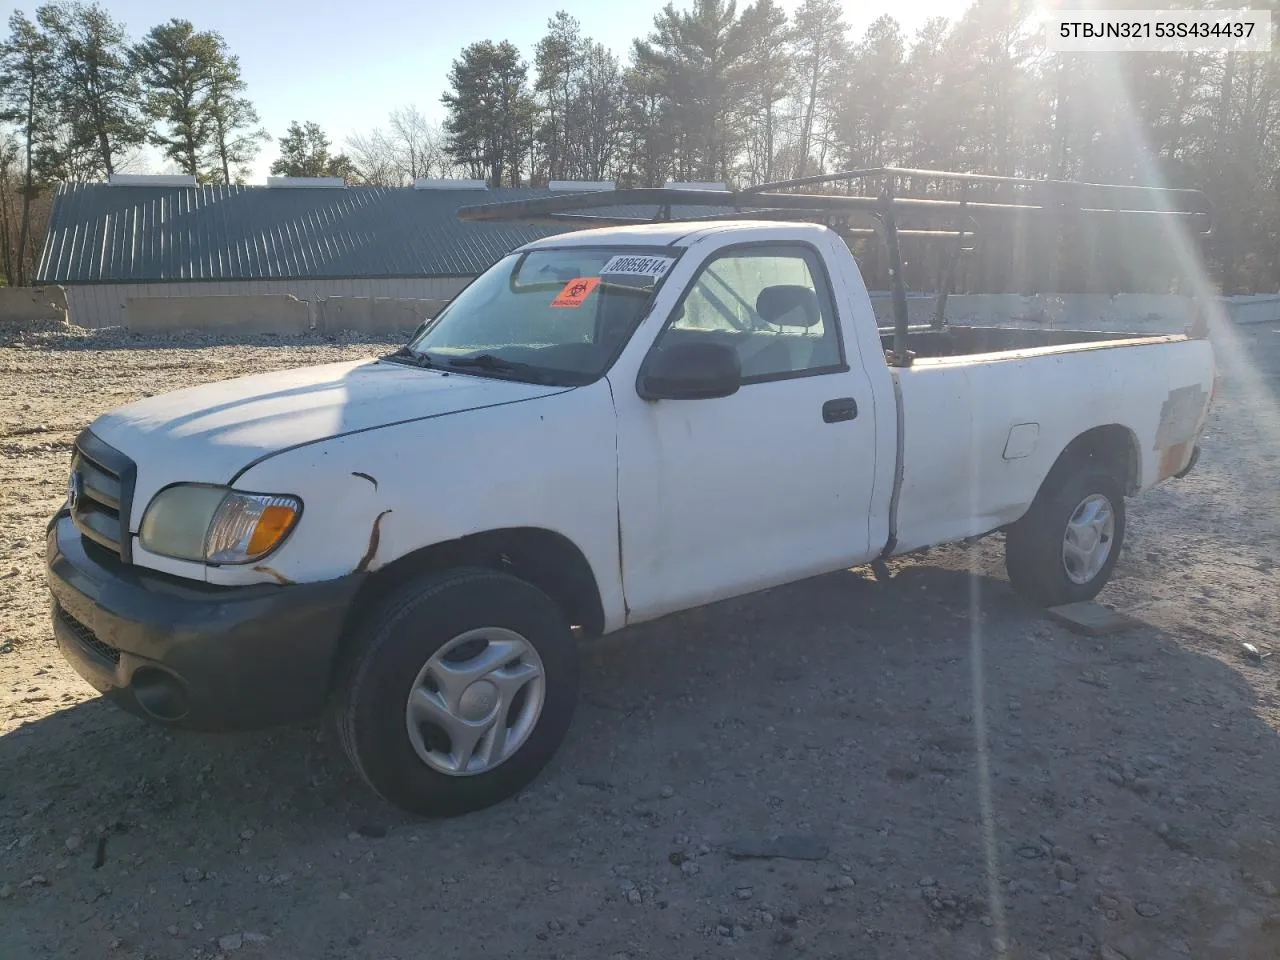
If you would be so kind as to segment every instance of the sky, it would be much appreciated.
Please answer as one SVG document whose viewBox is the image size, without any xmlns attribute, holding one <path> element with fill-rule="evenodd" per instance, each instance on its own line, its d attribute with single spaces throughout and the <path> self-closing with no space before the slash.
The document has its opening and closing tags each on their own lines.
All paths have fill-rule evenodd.
<svg viewBox="0 0 1280 960">
<path fill-rule="evenodd" d="M 332 0 L 228 0 L 215 4 L 175 0 L 99 0 L 137 39 L 156 24 L 175 17 L 188 19 L 198 28 L 218 31 L 240 60 L 249 98 L 255 103 L 267 132 L 278 139 L 292 120 L 318 122 L 339 150 L 348 136 L 385 125 L 390 110 L 414 104 L 433 121 L 444 119 L 439 101 L 451 63 L 465 45 L 482 40 L 511 40 L 529 60 L 549 18 L 561 8 L 579 20 L 584 34 L 604 44 L 625 61 L 633 38 L 647 35 L 666 0 L 628 0 L 622 3 L 576 0 L 487 0 L 481 3 L 407 3 L 376 0 L 355 3 Z M 957 17 L 970 3 L 962 0 L 845 0 L 847 21 L 857 37 L 879 14 L 892 13 L 909 36 L 931 16 Z M 258 157 L 248 182 L 263 183 L 279 150 L 268 142 Z M 157 155 L 144 157 L 135 172 L 168 172 Z M 777 0 L 790 15 L 801 0 Z M 32 15 L 40 0 L 16 7 Z M 690 5 L 684 0 L 674 0 L 677 9 Z"/>
</svg>

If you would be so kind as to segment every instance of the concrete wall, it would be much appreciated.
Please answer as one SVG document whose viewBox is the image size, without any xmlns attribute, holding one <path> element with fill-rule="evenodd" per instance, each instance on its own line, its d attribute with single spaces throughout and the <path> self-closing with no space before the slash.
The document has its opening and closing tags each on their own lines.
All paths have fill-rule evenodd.
<svg viewBox="0 0 1280 960">
<path fill-rule="evenodd" d="M 1194 317 L 1194 300 L 1189 297 L 1150 294 L 1092 295 L 1027 296 L 1008 294 L 968 294 L 947 297 L 946 319 L 954 324 L 1040 329 L 1067 329 L 1146 333 L 1182 333 Z M 908 318 L 911 323 L 927 323 L 932 320 L 935 303 L 933 294 L 908 295 Z M 871 293 L 874 311 L 881 325 L 892 325 L 892 299 L 888 292 Z"/>
<path fill-rule="evenodd" d="M 468 283 L 470 278 L 426 278 L 398 280 L 300 281 L 262 281 L 235 283 L 112 284 L 69 286 L 64 292 L 71 322 L 86 327 L 125 325 L 125 304 L 132 299 L 174 299 L 291 294 L 299 300 L 313 303 L 311 322 L 316 329 L 338 330 L 344 327 L 372 332 L 409 330 L 422 318 L 430 315 Z M 1052 329 L 1064 328 L 1157 333 L 1180 333 L 1190 321 L 1193 310 L 1191 298 L 1145 294 L 1041 296 L 999 295 L 956 295 L 948 298 L 947 319 L 954 323 Z M 1222 298 L 1229 315 L 1235 322 L 1280 322 L 1280 295 L 1253 295 Z M 49 291 L 49 316 L 66 317 L 57 309 L 61 287 L 0 291 L 0 312 L 9 293 L 21 307 L 38 290 Z M 908 312 L 911 323 L 928 323 L 933 316 L 933 294 L 908 294 Z M 893 322 L 890 295 L 882 290 L 870 293 L 876 314 L 882 326 Z"/>
<path fill-rule="evenodd" d="M 430 277 L 432 278 L 256 281 L 91 284 L 68 285 L 65 292 L 70 322 L 81 327 L 94 328 L 125 325 L 124 315 L 125 305 L 131 299 L 224 296 L 291 295 L 302 301 L 313 301 L 336 297 L 380 297 L 410 300 L 448 300 L 471 281 L 471 277 Z"/>
<path fill-rule="evenodd" d="M 142 297 L 126 301 L 123 324 L 132 331 L 152 333 L 183 328 L 223 333 L 302 333 L 312 329 L 323 332 L 399 333 L 415 328 L 422 320 L 435 316 L 448 300 L 443 299 L 331 296 L 305 301 L 288 295 L 224 296 Z M 947 298 L 947 320 L 953 324 L 1053 330 L 1058 329 L 1089 330 L 1156 334 L 1183 332 L 1193 318 L 1193 301 L 1188 297 L 1148 295 L 1075 295 L 1054 297 L 1007 295 L 958 295 Z M 911 323 L 929 323 L 936 302 L 931 295 L 908 296 L 908 316 Z M 890 295 L 874 291 L 871 297 L 878 321 L 886 327 L 893 322 Z M 1250 307 L 1264 314 L 1269 307 L 1265 302 L 1255 306 Z"/>
<path fill-rule="evenodd" d="M 313 302 L 313 322 L 316 329 L 328 333 L 351 331 L 366 333 L 401 333 L 415 328 L 423 321 L 436 316 L 448 301 L 444 299 L 408 299 L 385 297 L 364 298 L 344 297 L 331 297 Z"/>
<path fill-rule="evenodd" d="M 129 299 L 125 304 L 124 323 L 131 333 L 152 334 L 183 330 L 196 330 L 217 334 L 255 334 L 270 333 L 288 335 L 301 335 L 311 330 L 311 304 L 288 295 L 263 296 L 220 296 Z"/>
<path fill-rule="evenodd" d="M 345 330 L 367 332 L 373 325 L 374 298 L 338 297 L 313 301 L 313 313 L 316 329 L 323 332 L 334 333 Z"/>
<path fill-rule="evenodd" d="M 1195 318 L 1196 306 L 1192 297 L 1146 294 L 1036 296 L 971 294 L 950 296 L 947 301 L 946 317 L 950 323 L 1038 329 L 1071 329 L 1160 334 L 1182 332 Z M 1260 294 L 1217 298 L 1227 317 L 1233 323 L 1280 322 L 1280 294 Z M 936 298 L 931 294 L 909 294 L 908 299 L 908 318 L 911 323 L 929 323 L 932 319 Z M 892 307 L 890 293 L 875 290 L 871 295 L 874 310 L 881 325 L 892 325 Z"/>
<path fill-rule="evenodd" d="M 15 321 L 20 323 L 47 322 L 66 324 L 68 320 L 68 304 L 66 292 L 63 287 L 55 285 L 32 287 L 0 287 L 0 320 Z"/>
<path fill-rule="evenodd" d="M 1280 323 L 1280 295 L 1244 295 L 1226 298 L 1231 319 L 1237 323 Z"/>
<path fill-rule="evenodd" d="M 314 330 L 324 333 L 355 332 L 377 334 L 402 334 L 437 314 L 448 301 L 442 300 L 354 297 L 333 297 L 306 302 L 290 295 L 216 296 L 144 297 L 127 300 L 124 309 L 124 325 L 130 332 L 145 334 L 190 330 L 219 334 L 265 334 L 298 335 Z"/>
</svg>

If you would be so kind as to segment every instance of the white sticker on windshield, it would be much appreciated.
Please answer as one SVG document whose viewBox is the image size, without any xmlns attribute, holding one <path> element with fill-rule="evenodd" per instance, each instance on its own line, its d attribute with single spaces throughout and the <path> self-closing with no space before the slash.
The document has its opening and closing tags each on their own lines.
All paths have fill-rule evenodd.
<svg viewBox="0 0 1280 960">
<path fill-rule="evenodd" d="M 614 256 L 601 270 L 601 276 L 615 275 L 647 276 L 656 280 L 661 278 L 675 261 L 674 258 L 655 256 Z"/>
</svg>

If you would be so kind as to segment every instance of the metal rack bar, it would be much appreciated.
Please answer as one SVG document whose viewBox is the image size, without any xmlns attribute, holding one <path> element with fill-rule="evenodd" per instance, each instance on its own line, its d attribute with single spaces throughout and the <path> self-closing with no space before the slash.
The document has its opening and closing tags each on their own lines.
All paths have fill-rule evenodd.
<svg viewBox="0 0 1280 960">
<path fill-rule="evenodd" d="M 1203 192 L 1193 189 L 1038 179 L 895 167 L 877 167 L 767 183 L 737 191 L 666 188 L 634 188 L 560 195 L 463 207 L 456 214 L 464 222 L 515 221 L 538 225 L 623 226 L 669 221 L 692 222 L 754 219 L 821 223 L 852 239 L 879 234 L 886 244 L 893 286 L 895 340 L 890 361 L 896 365 L 910 364 L 900 240 L 950 239 L 958 249 L 980 228 L 1010 217 L 1070 217 L 1114 228 L 1118 219 L 1173 223 L 1204 237 L 1212 233 L 1213 210 Z M 930 181 L 960 185 L 960 200 L 900 195 L 898 181 Z M 882 180 L 878 195 L 782 192 L 831 183 Z M 1027 190 L 1023 202 L 972 199 L 971 188 L 982 185 Z M 717 208 L 714 213 L 689 216 L 674 215 L 677 208 Z M 627 207 L 657 208 L 652 216 L 639 215 Z M 940 293 L 934 321 L 945 307 L 946 292 Z M 946 282 L 951 284 L 954 261 Z"/>
</svg>

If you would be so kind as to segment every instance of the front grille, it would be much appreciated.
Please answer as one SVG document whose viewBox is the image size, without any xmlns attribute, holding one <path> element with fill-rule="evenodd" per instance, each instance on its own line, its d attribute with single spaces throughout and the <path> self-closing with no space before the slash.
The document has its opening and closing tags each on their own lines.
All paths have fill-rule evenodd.
<svg viewBox="0 0 1280 960">
<path fill-rule="evenodd" d="M 118 665 L 120 658 L 120 651 L 99 640 L 92 630 L 73 617 L 59 606 L 57 610 L 57 616 L 64 625 L 71 630 L 80 644 L 99 658 L 113 665 Z"/>
<path fill-rule="evenodd" d="M 128 562 L 131 553 L 128 523 L 136 468 L 130 459 L 85 430 L 77 439 L 73 456 L 69 488 L 71 519 L 84 538 L 109 549 Z"/>
</svg>

